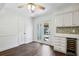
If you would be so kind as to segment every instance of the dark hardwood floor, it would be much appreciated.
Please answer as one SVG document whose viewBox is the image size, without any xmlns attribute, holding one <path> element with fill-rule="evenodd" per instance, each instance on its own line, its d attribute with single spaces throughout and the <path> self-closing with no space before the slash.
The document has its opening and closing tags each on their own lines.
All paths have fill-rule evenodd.
<svg viewBox="0 0 79 59">
<path fill-rule="evenodd" d="M 5 50 L 7 51 L 0 52 L 0 56 L 65 56 L 65 54 L 55 51 L 53 51 L 53 47 L 48 45 L 43 44 L 35 42 L 31 42 L 31 43 L 21 45 L 17 47 L 11 49 Z"/>
</svg>

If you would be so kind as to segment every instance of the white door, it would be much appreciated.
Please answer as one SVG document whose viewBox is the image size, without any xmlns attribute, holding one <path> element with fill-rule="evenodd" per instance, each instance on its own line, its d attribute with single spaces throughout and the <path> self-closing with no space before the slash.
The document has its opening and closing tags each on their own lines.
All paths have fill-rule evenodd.
<svg viewBox="0 0 79 59">
<path fill-rule="evenodd" d="M 37 24 L 37 40 L 42 41 L 43 41 L 44 30 L 43 29 L 43 24 L 41 23 L 39 24 Z"/>
<path fill-rule="evenodd" d="M 27 19 L 24 26 L 24 43 L 28 43 L 33 41 L 33 35 L 32 37 L 33 33 L 33 25 L 31 21 L 32 20 L 28 20 L 28 21 L 27 23 Z"/>
<path fill-rule="evenodd" d="M 49 44 L 50 36 L 50 25 L 48 21 L 44 22 L 46 21 L 44 21 L 38 24 L 37 25 L 37 40 L 43 43 L 45 43 Z"/>
<path fill-rule="evenodd" d="M 20 18 L 18 20 L 18 43 L 19 45 L 24 44 L 24 20 Z"/>
</svg>

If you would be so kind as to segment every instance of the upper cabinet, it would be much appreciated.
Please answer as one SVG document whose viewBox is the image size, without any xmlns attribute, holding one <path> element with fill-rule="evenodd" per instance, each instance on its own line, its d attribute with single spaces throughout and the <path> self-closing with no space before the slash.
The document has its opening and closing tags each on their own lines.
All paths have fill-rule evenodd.
<svg viewBox="0 0 79 59">
<path fill-rule="evenodd" d="M 63 15 L 57 15 L 55 18 L 55 25 L 58 26 L 63 26 Z"/>
<path fill-rule="evenodd" d="M 73 14 L 73 18 L 72 21 L 73 19 L 72 24 L 74 26 L 79 26 L 79 11 L 74 11 Z"/>
<path fill-rule="evenodd" d="M 63 14 L 63 26 L 72 26 L 72 13 L 70 11 L 69 13 Z"/>
<path fill-rule="evenodd" d="M 79 11 L 72 11 L 74 12 L 69 12 L 58 15 L 55 16 L 55 23 L 56 27 L 64 26 L 62 27 L 67 26 L 79 26 Z"/>
</svg>

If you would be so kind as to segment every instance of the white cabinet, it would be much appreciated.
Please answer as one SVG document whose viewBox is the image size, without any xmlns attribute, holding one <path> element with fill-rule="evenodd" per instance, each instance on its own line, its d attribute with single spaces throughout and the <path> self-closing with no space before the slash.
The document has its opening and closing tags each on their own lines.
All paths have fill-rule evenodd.
<svg viewBox="0 0 79 59">
<path fill-rule="evenodd" d="M 57 27 L 64 26 L 72 26 L 72 12 L 68 12 L 70 13 L 66 13 L 59 15 L 58 14 L 55 18 L 55 24 Z"/>
<path fill-rule="evenodd" d="M 79 11 L 71 11 L 73 12 L 69 12 L 58 15 L 55 16 L 55 23 L 56 27 L 65 26 L 79 26 Z"/>
<path fill-rule="evenodd" d="M 72 12 L 68 12 L 70 13 L 63 14 L 63 26 L 72 26 Z"/>
<path fill-rule="evenodd" d="M 66 46 L 67 48 L 66 38 L 59 37 L 55 37 L 53 42 L 54 44 L 54 50 L 57 51 L 64 53 L 66 53 Z"/>
<path fill-rule="evenodd" d="M 79 11 L 74 11 L 73 14 L 73 21 L 72 25 L 77 26 L 79 26 Z"/>
<path fill-rule="evenodd" d="M 57 15 L 55 18 L 55 25 L 58 26 L 63 26 L 63 15 Z"/>
</svg>

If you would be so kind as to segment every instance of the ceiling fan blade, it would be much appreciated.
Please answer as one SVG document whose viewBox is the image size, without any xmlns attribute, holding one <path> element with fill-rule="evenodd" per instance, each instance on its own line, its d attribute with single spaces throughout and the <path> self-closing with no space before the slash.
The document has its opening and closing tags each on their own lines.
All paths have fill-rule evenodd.
<svg viewBox="0 0 79 59">
<path fill-rule="evenodd" d="M 21 4 L 23 5 L 19 5 L 18 8 L 28 7 L 27 6 L 27 4 Z"/>
<path fill-rule="evenodd" d="M 37 5 L 36 9 L 37 8 L 38 9 L 45 10 L 45 7 L 41 5 Z"/>
<path fill-rule="evenodd" d="M 19 5 L 18 8 L 23 8 L 25 6 L 23 5 Z"/>
</svg>

